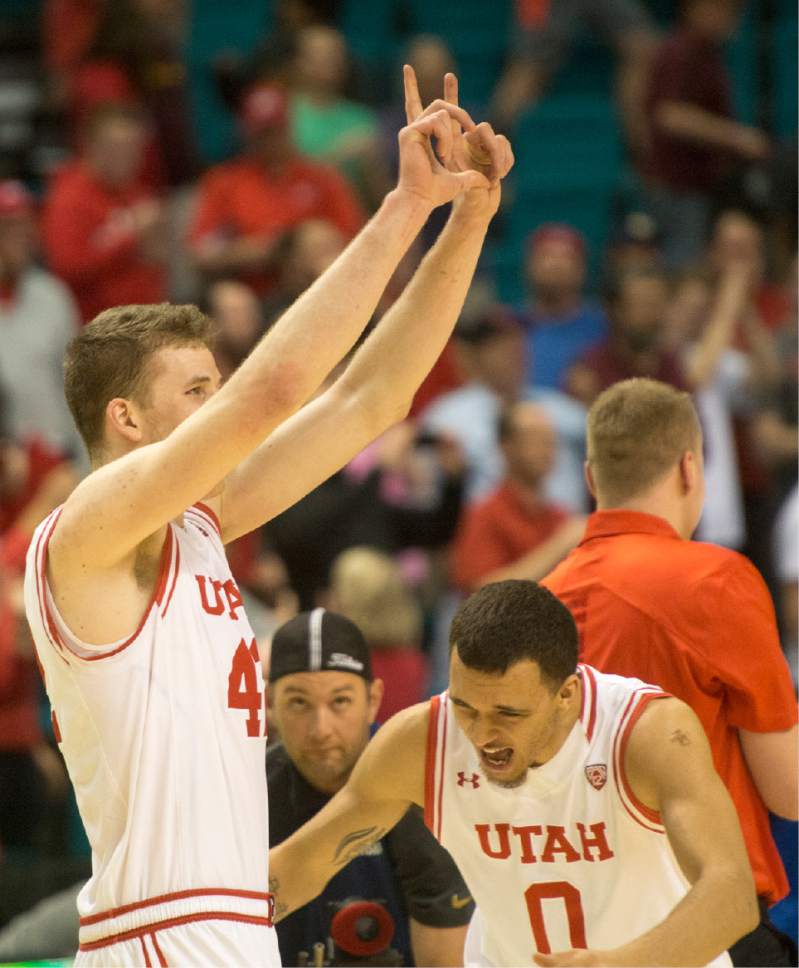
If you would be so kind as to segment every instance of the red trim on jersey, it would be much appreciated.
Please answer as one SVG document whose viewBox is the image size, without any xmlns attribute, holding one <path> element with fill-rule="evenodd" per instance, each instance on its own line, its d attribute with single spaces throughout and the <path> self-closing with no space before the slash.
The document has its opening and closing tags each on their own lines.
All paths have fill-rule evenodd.
<svg viewBox="0 0 799 968">
<path fill-rule="evenodd" d="M 589 744 L 593 737 L 596 722 L 597 708 L 597 689 L 596 680 L 590 667 L 581 664 L 580 668 L 585 672 L 586 679 L 590 686 L 590 706 L 588 714 L 588 721 L 586 729 L 586 736 Z"/>
<path fill-rule="evenodd" d="M 436 695 L 432 697 L 430 701 L 425 764 L 424 813 L 424 822 L 431 832 L 435 834 L 434 826 L 435 822 L 434 816 L 435 812 L 434 802 L 435 798 L 435 760 L 437 745 L 437 735 L 440 704 L 440 696 Z"/>
<path fill-rule="evenodd" d="M 175 589 L 179 572 L 180 560 L 180 551 L 179 540 L 174 541 L 175 546 L 174 565 L 170 589 L 168 593 L 164 607 L 161 613 L 161 618 L 165 617 Z"/>
<path fill-rule="evenodd" d="M 620 737 L 625 736 L 624 749 L 629 736 L 627 718 L 632 709 L 635 722 L 651 699 L 668 698 L 668 694 L 661 692 L 650 692 L 642 688 L 635 691 L 630 697 L 622 715 L 612 745 L 612 757 L 614 765 L 614 780 L 620 801 L 631 818 L 650 832 L 661 834 L 665 833 L 659 813 L 645 806 L 633 794 L 624 771 L 623 752 L 620 746 Z M 641 817 L 631 809 L 625 798 L 625 794 L 635 809 L 640 811 Z M 660 828 L 651 826 L 643 820 L 660 824 Z M 636 709 L 635 704 L 640 702 L 641 706 Z"/>
<path fill-rule="evenodd" d="M 273 927 L 271 919 L 228 912 L 200 912 L 161 921 L 94 941 L 79 944 L 79 951 L 91 951 L 125 941 L 151 934 L 155 931 L 163 930 L 184 924 L 207 920 L 225 920 L 258 925 L 266 927 Z"/>
<path fill-rule="evenodd" d="M 619 758 L 619 773 L 625 792 L 633 806 L 649 821 L 662 825 L 662 819 L 660 813 L 645 805 L 637 798 L 630 785 L 625 771 L 624 760 L 626 750 L 632 730 L 652 700 L 670 698 L 666 693 L 646 693 L 640 697 L 620 735 Z"/>
<path fill-rule="evenodd" d="M 159 605 L 163 596 L 167 578 L 171 556 L 172 545 L 175 540 L 172 534 L 171 526 L 167 525 L 167 535 L 162 551 L 158 578 L 153 596 L 143 615 L 136 631 L 125 641 L 109 651 L 98 652 L 88 655 L 82 655 L 70 647 L 68 642 L 63 642 L 68 651 L 75 657 L 84 661 L 91 662 L 109 658 L 118 654 L 130 646 L 140 634 L 154 606 Z M 42 582 L 46 581 L 45 574 L 45 565 L 47 550 L 50 535 L 48 535 L 43 550 L 41 568 Z M 56 628 L 45 599 L 44 605 L 47 621 L 53 623 L 52 627 Z M 63 641 L 60 636 L 58 640 Z"/>
<path fill-rule="evenodd" d="M 222 533 L 221 524 L 218 517 L 211 507 L 202 502 L 196 502 L 190 510 L 200 511 L 210 522 L 217 532 L 220 538 L 222 537 Z"/>
<path fill-rule="evenodd" d="M 147 949 L 144 943 L 143 937 L 140 937 L 139 940 L 143 951 L 144 957 L 145 968 L 152 968 Z"/>
<path fill-rule="evenodd" d="M 443 706 L 443 721 L 441 751 L 441 763 L 440 770 L 437 809 L 438 813 L 437 820 L 437 830 L 435 834 L 438 841 L 441 842 L 443 817 L 442 814 L 442 808 L 444 781 L 444 774 L 447 732 L 448 708 L 446 697 Z"/>
<path fill-rule="evenodd" d="M 47 637 L 55 649 L 57 654 L 61 654 L 63 647 L 60 637 L 46 606 L 46 595 L 45 591 L 47 546 L 62 509 L 60 508 L 51 515 L 52 523 L 47 519 L 39 534 L 34 559 L 36 571 L 36 580 L 37 596 L 42 623 Z"/>
<path fill-rule="evenodd" d="M 157 896 L 104 911 L 97 914 L 80 918 L 80 926 L 87 926 L 137 910 L 159 904 L 191 897 L 204 896 L 232 896 L 265 901 L 271 907 L 273 895 L 269 893 L 223 888 L 213 888 L 209 889 L 191 889 Z"/>
<path fill-rule="evenodd" d="M 150 936 L 152 941 L 153 946 L 155 950 L 159 960 L 159 965 L 162 968 L 168 968 L 168 963 L 159 946 L 157 940 L 156 934 L 152 933 Z"/>
</svg>

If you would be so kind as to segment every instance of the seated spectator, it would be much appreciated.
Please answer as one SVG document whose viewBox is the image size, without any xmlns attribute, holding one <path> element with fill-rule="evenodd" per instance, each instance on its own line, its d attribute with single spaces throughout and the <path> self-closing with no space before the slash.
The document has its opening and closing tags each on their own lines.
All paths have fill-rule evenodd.
<svg viewBox="0 0 799 968">
<path fill-rule="evenodd" d="M 662 261 L 661 244 L 661 235 L 658 225 L 650 214 L 644 211 L 632 210 L 625 214 L 608 244 L 605 255 L 604 266 L 606 277 L 610 279 L 621 273 L 629 270 L 648 269 L 659 265 Z"/>
<path fill-rule="evenodd" d="M 349 549 L 338 556 L 331 567 L 329 599 L 330 607 L 350 620 L 360 629 L 371 650 L 373 674 L 384 683 L 384 691 L 377 719 L 383 723 L 397 712 L 426 698 L 429 672 L 426 658 L 420 650 L 422 627 L 421 610 L 398 562 L 385 552 L 362 546 Z"/>
<path fill-rule="evenodd" d="M 712 272 L 720 277 L 732 263 L 746 262 L 752 266 L 753 303 L 763 322 L 769 330 L 775 330 L 783 323 L 791 308 L 790 286 L 775 285 L 767 276 L 766 234 L 762 221 L 748 211 L 728 207 L 721 210 L 715 218 L 707 252 L 707 261 Z"/>
<path fill-rule="evenodd" d="M 299 151 L 308 157 L 334 165 L 358 191 L 366 208 L 375 211 L 390 187 L 387 159 L 383 154 L 378 119 L 372 109 L 343 97 L 349 68 L 346 41 L 343 35 L 333 27 L 314 25 L 303 28 L 297 36 L 293 72 L 293 94 L 291 98 L 292 135 Z"/>
<path fill-rule="evenodd" d="M 110 102 L 124 102 L 145 112 L 152 123 L 142 160 L 141 180 L 155 189 L 183 184 L 198 174 L 198 157 L 192 128 L 185 66 L 182 49 L 185 32 L 185 6 L 181 0 L 153 3 L 148 0 L 116 0 L 101 5 L 96 14 L 97 20 L 93 36 L 83 59 L 72 71 L 67 95 L 70 103 L 74 145 L 80 144 L 84 127 L 97 107 Z"/>
<path fill-rule="evenodd" d="M 737 0 L 684 0 L 680 25 L 665 41 L 654 59 L 645 100 L 650 132 L 650 148 L 642 163 L 648 203 L 663 232 L 664 257 L 668 268 L 682 268 L 700 257 L 706 237 L 711 196 L 734 164 L 758 162 L 770 153 L 768 138 L 759 130 L 733 120 L 729 73 L 724 61 L 722 43 L 734 32 L 742 4 Z"/>
<path fill-rule="evenodd" d="M 289 132 L 287 95 L 276 85 L 257 85 L 245 96 L 241 111 L 241 123 L 246 142 L 246 152 L 232 161 L 213 167 L 201 181 L 197 209 L 190 233 L 190 245 L 199 270 L 211 276 L 234 276 L 249 283 L 261 297 L 271 291 L 276 284 L 276 263 L 282 237 L 305 220 L 318 219 L 330 221 L 349 239 L 360 227 L 364 219 L 359 204 L 344 179 L 334 170 L 306 159 L 296 151 Z"/>
<path fill-rule="evenodd" d="M 500 486 L 486 498 L 468 509 L 456 536 L 452 558 L 454 583 L 467 595 L 487 583 L 509 579 L 540 580 L 581 540 L 585 524 L 583 516 L 571 516 L 565 508 L 552 502 L 545 496 L 544 484 L 554 465 L 557 440 L 552 421 L 544 408 L 532 402 L 520 402 L 507 407 L 501 414 L 498 423 L 498 439 L 505 459 L 506 475 Z"/>
<path fill-rule="evenodd" d="M 320 810 L 346 782 L 368 742 L 381 701 L 383 682 L 373 674 L 369 646 L 357 626 L 341 615 L 318 609 L 300 614 L 277 630 L 273 638 L 269 670 L 269 697 L 271 720 L 276 726 L 282 742 L 268 748 L 266 758 L 267 781 L 270 793 L 269 846 L 280 844 Z M 461 963 L 467 925 L 475 908 L 454 863 L 425 826 L 421 810 L 412 806 L 394 830 L 341 869 L 317 898 L 277 923 L 277 935 L 282 961 L 289 966 L 303 964 L 299 952 L 313 952 L 315 943 L 325 944 L 332 935 L 341 951 L 341 963 L 350 963 L 354 953 L 366 964 L 452 965 Z M 348 949 L 346 935 L 330 924 L 333 913 L 355 899 L 377 902 L 389 912 L 395 927 L 385 942 L 365 951 L 362 945 L 374 938 L 367 936 L 357 950 Z"/>
<path fill-rule="evenodd" d="M 707 494 L 697 534 L 700 539 L 740 550 L 745 544 L 746 528 L 734 423 L 734 417 L 748 416 L 756 402 L 773 382 L 774 355 L 769 334 L 764 331 L 752 307 L 757 270 L 749 255 L 743 255 L 736 260 L 728 262 L 716 285 L 708 272 L 696 271 L 683 274 L 675 287 L 667 312 L 667 338 L 682 363 L 686 384 L 693 389 L 695 404 L 703 426 L 705 471 Z"/>
<path fill-rule="evenodd" d="M 540 404 L 549 415 L 559 437 L 555 467 L 547 483 L 546 491 L 572 510 L 584 510 L 586 498 L 581 468 L 584 456 L 585 410 L 564 394 L 550 388 L 526 385 L 527 353 L 524 331 L 514 315 L 502 307 L 496 307 L 476 319 L 462 322 L 455 332 L 465 371 L 471 376 L 464 386 L 438 397 L 420 417 L 421 427 L 434 434 L 449 434 L 457 440 L 463 449 L 467 459 L 467 500 L 471 502 L 487 495 L 499 484 L 504 475 L 503 456 L 496 437 L 497 420 L 503 407 L 521 400 L 531 400 Z"/>
<path fill-rule="evenodd" d="M 602 308 L 585 301 L 586 271 L 585 239 L 568 225 L 549 224 L 541 227 L 530 237 L 527 250 L 526 271 L 531 293 L 530 303 L 523 313 L 528 332 L 531 361 L 530 381 L 534 386 L 563 389 L 565 377 L 572 364 L 590 347 L 606 336 L 607 322 Z"/>
<path fill-rule="evenodd" d="M 88 127 L 83 155 L 59 171 L 52 184 L 43 216 L 43 239 L 50 267 L 72 287 L 85 323 L 106 308 L 123 304 L 163 302 L 167 296 L 164 266 L 167 255 L 165 215 L 161 202 L 139 176 L 147 129 L 144 117 L 135 109 L 121 105 L 107 105 L 97 109 Z"/>
<path fill-rule="evenodd" d="M 40 848 L 41 828 L 46 819 L 48 787 L 64 786 L 65 774 L 60 759 L 46 743 L 40 726 L 38 709 L 39 681 L 33 644 L 24 617 L 22 586 L 27 548 L 35 528 L 46 515 L 65 500 L 77 482 L 77 476 L 61 455 L 53 453 L 37 439 L 17 440 L 4 434 L 0 428 L 0 844 L 8 857 L 19 861 L 32 859 Z"/>
<path fill-rule="evenodd" d="M 329 570 L 338 553 L 357 545 L 366 545 L 393 553 L 409 548 L 439 548 L 452 540 L 461 511 L 464 485 L 464 461 L 459 447 L 445 435 L 417 437 L 414 425 L 408 422 L 395 426 L 354 459 L 350 464 L 264 526 L 265 545 L 282 559 L 288 571 L 291 587 L 298 593 L 301 609 L 315 606 L 329 585 Z M 433 459 L 432 469 L 426 457 Z"/>
<path fill-rule="evenodd" d="M 643 110 L 643 97 L 655 39 L 654 28 L 645 6 L 637 0 L 518 0 L 518 24 L 512 56 L 494 94 L 493 116 L 501 129 L 512 126 L 521 112 L 541 99 L 551 76 L 556 70 L 581 27 L 599 33 L 615 48 L 619 59 L 616 83 L 617 98 L 631 149 L 639 153 L 647 142 Z"/>
<path fill-rule="evenodd" d="M 70 292 L 60 280 L 36 265 L 38 243 L 33 199 L 20 182 L 0 181 L 0 333 L 3 337 L 0 355 L 0 391 L 5 398 L 6 418 L 9 433 L 18 438 L 38 436 L 62 451 L 76 450 L 78 441 L 63 393 L 62 361 L 65 347 L 78 328 L 79 318 L 77 308 Z"/>
<path fill-rule="evenodd" d="M 250 353 L 266 329 L 261 305 L 255 293 L 247 285 L 231 279 L 221 279 L 211 284 L 205 296 L 206 311 L 214 320 L 218 326 L 214 354 L 221 376 L 226 381 Z"/>
<path fill-rule="evenodd" d="M 263 315 L 269 327 L 322 273 L 337 257 L 346 245 L 346 237 L 333 223 L 319 219 L 309 219 L 301 223 L 283 236 L 280 252 L 276 260 L 277 284 L 263 304 Z"/>
<path fill-rule="evenodd" d="M 612 282 L 607 293 L 607 305 L 611 331 L 606 339 L 588 351 L 572 367 L 567 376 L 567 388 L 576 399 L 589 406 L 600 392 L 616 382 L 635 376 L 647 376 L 680 388 L 687 386 L 683 368 L 675 354 L 666 347 L 665 318 L 668 299 L 668 282 L 663 272 L 657 269 L 624 272 Z"/>
</svg>

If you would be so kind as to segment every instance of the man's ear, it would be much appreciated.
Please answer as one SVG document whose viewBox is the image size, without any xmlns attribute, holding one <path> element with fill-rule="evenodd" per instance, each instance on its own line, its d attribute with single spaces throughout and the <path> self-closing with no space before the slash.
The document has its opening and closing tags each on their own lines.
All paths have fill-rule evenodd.
<svg viewBox="0 0 799 968">
<path fill-rule="evenodd" d="M 596 501 L 596 492 L 594 479 L 589 460 L 586 460 L 583 465 L 584 478 L 589 492 Z"/>
<path fill-rule="evenodd" d="M 375 678 L 372 682 L 368 684 L 369 710 L 369 723 L 374 723 L 377 717 L 384 693 L 384 684 L 383 680 L 379 678 Z"/>
<path fill-rule="evenodd" d="M 684 495 L 692 493 L 697 486 L 699 473 L 695 454 L 690 450 L 685 450 L 680 458 L 679 465 L 680 479 L 682 491 Z"/>
<path fill-rule="evenodd" d="M 558 692 L 558 696 L 561 701 L 565 703 L 570 703 L 578 692 L 580 679 L 576 673 L 567 677 L 560 686 Z"/>
<path fill-rule="evenodd" d="M 109 434 L 120 436 L 131 443 L 140 443 L 143 437 L 140 415 L 136 406 L 132 401 L 121 398 L 114 398 L 106 406 L 106 428 Z"/>
</svg>

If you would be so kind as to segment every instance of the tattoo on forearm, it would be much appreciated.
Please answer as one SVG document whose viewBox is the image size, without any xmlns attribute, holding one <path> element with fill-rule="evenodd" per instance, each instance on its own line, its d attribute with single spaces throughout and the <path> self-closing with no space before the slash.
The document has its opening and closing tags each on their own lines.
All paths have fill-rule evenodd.
<svg viewBox="0 0 799 968">
<path fill-rule="evenodd" d="M 684 731 L 677 729 L 672 733 L 670 738 L 672 742 L 678 743 L 683 746 L 690 745 L 690 738 Z"/>
<path fill-rule="evenodd" d="M 388 832 L 388 828 L 381 828 L 374 826 L 351 832 L 341 840 L 333 856 L 333 863 L 337 866 L 344 866 L 363 852 L 365 848 L 379 840 Z"/>
<path fill-rule="evenodd" d="M 278 920 L 288 912 L 288 905 L 280 900 L 279 894 L 280 888 L 280 883 L 278 878 L 274 876 L 269 876 L 269 892 L 273 895 L 274 905 L 274 919 Z"/>
</svg>

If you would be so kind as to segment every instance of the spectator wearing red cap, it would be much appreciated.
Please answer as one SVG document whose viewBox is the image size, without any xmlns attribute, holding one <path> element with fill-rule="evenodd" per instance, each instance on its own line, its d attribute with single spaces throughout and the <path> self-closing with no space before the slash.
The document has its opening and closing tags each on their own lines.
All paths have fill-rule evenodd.
<svg viewBox="0 0 799 968">
<path fill-rule="evenodd" d="M 85 148 L 81 157 L 64 167 L 55 177 L 45 210 L 43 226 L 45 249 L 52 268 L 70 285 L 78 301 L 84 321 L 88 321 L 101 311 L 114 305 L 163 302 L 167 295 L 164 265 L 167 253 L 165 220 L 162 205 L 151 189 L 140 178 L 139 173 L 148 129 L 143 117 L 135 108 L 119 105 L 105 105 L 97 109 L 88 128 Z"/>
<path fill-rule="evenodd" d="M 603 339 L 607 330 L 607 320 L 601 308 L 586 301 L 585 294 L 586 268 L 585 242 L 581 234 L 567 224 L 543 224 L 529 239 L 526 265 L 527 279 L 531 294 L 530 304 L 524 315 L 528 328 L 528 339 L 532 364 L 531 381 L 534 386 L 563 389 L 565 376 L 570 367 L 589 347 Z"/>
<path fill-rule="evenodd" d="M 259 294 L 266 294 L 274 287 L 276 280 L 274 264 L 279 241 L 284 234 L 308 219 L 321 219 L 331 222 L 349 239 L 363 223 L 363 214 L 351 190 L 341 176 L 331 168 L 306 160 L 296 150 L 289 134 L 287 96 L 279 86 L 261 84 L 251 89 L 244 99 L 240 119 L 246 145 L 245 153 L 232 161 L 213 167 L 201 183 L 197 212 L 190 233 L 190 243 L 197 265 L 204 273 L 212 275 L 234 275 L 253 286 Z"/>
<path fill-rule="evenodd" d="M 64 348 L 78 327 L 78 312 L 70 292 L 60 280 L 36 265 L 37 237 L 34 200 L 20 182 L 4 181 L 0 184 L 0 366 L 0 394 L 4 399 L 9 433 L 18 438 L 41 437 L 56 449 L 68 450 L 76 446 L 77 440 L 64 398 L 61 371 L 61 364 Z"/>
<path fill-rule="evenodd" d="M 182 0 L 153 3 L 148 0 L 115 0 L 111 3 L 94 0 L 47 0 L 44 11 L 44 51 L 56 94 L 69 108 L 74 144 L 80 144 L 86 123 L 99 105 L 114 102 L 122 102 L 145 109 L 153 124 L 142 162 L 142 178 L 154 187 L 179 185 L 194 177 L 198 170 L 198 159 L 192 130 L 186 82 L 186 71 L 181 51 L 184 28 L 184 5 Z"/>
</svg>

